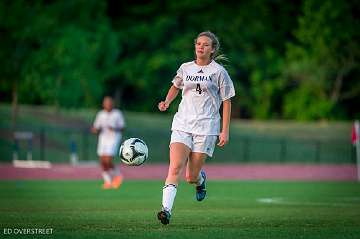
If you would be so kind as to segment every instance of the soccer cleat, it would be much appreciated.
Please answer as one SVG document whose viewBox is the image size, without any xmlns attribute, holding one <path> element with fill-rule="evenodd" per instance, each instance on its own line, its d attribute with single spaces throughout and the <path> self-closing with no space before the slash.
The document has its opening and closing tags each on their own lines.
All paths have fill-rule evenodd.
<svg viewBox="0 0 360 239">
<path fill-rule="evenodd" d="M 112 188 L 112 184 L 109 182 L 104 182 L 104 184 L 102 186 L 103 189 L 111 189 Z"/>
<path fill-rule="evenodd" d="M 206 175 L 204 171 L 201 171 L 201 176 L 202 176 L 204 180 L 202 184 L 198 186 L 196 186 L 196 197 L 197 201 L 202 201 L 206 196 Z"/>
<path fill-rule="evenodd" d="M 117 176 L 115 176 L 112 181 L 112 186 L 114 189 L 118 189 L 122 183 L 123 179 L 123 177 L 119 175 Z"/>
<path fill-rule="evenodd" d="M 170 219 L 171 215 L 168 211 L 164 210 L 163 210 L 159 212 L 158 212 L 157 216 L 158 220 L 160 220 L 162 224 L 166 225 L 169 224 Z"/>
</svg>

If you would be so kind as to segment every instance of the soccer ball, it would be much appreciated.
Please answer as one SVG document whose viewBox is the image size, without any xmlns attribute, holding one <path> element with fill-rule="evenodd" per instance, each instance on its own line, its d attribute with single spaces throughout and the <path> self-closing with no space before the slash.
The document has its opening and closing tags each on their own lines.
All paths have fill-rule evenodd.
<svg viewBox="0 0 360 239">
<path fill-rule="evenodd" d="M 138 166 L 142 164 L 147 160 L 148 156 L 148 148 L 145 142 L 142 140 L 138 138 L 129 138 L 122 143 L 119 151 L 119 155 L 122 162 L 128 165 L 133 166 Z"/>
</svg>

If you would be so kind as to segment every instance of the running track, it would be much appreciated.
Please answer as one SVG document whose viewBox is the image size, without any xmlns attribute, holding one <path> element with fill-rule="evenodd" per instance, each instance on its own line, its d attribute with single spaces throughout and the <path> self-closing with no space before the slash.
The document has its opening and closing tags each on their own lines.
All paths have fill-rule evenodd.
<svg viewBox="0 0 360 239">
<path fill-rule="evenodd" d="M 351 164 L 333 165 L 324 165 L 280 164 L 273 164 L 269 165 L 263 164 L 209 164 L 204 167 L 207 173 L 208 179 L 225 180 L 293 180 L 326 181 L 354 181 L 357 179 L 356 166 Z M 0 164 L 0 180 L 19 179 L 39 179 L 56 180 L 67 179 L 71 180 L 92 179 L 101 179 L 101 172 L 99 166 L 71 166 L 67 164 L 55 164 L 49 169 L 38 169 L 16 168 L 9 164 Z M 168 165 L 155 165 L 147 164 L 137 167 L 122 166 L 121 169 L 125 179 L 165 179 Z"/>
</svg>

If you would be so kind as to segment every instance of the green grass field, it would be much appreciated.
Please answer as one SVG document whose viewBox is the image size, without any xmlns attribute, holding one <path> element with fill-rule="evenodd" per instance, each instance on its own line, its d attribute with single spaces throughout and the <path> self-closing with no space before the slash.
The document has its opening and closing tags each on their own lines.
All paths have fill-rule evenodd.
<svg viewBox="0 0 360 239">
<path fill-rule="evenodd" d="M 0 181 L 0 212 L 1 238 L 124 238 L 180 238 L 271 238 L 327 238 L 360 238 L 360 187 L 358 183 L 342 182 L 297 182 L 231 181 L 210 181 L 208 185 L 208 198 L 200 203 L 195 201 L 193 187 L 184 183 L 179 188 L 170 225 L 162 226 L 155 217 L 161 203 L 162 181 L 125 181 L 120 190 L 101 191 L 99 181 Z M 53 228 L 53 235 L 3 235 L 3 228 Z"/>
</svg>

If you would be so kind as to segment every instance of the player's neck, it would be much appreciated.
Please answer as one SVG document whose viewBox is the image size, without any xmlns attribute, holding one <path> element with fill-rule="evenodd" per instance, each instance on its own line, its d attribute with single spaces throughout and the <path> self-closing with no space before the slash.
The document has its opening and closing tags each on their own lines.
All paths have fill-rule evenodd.
<svg viewBox="0 0 360 239">
<path fill-rule="evenodd" d="M 195 61 L 196 64 L 202 66 L 204 66 L 210 64 L 211 60 L 212 59 L 204 58 L 206 59 L 201 58 L 197 58 Z"/>
</svg>

